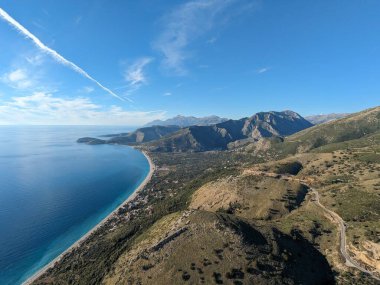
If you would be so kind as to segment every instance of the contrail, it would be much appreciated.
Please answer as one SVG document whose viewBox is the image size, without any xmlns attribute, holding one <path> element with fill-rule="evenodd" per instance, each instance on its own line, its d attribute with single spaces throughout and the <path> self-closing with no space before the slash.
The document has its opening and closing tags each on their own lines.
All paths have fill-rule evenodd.
<svg viewBox="0 0 380 285">
<path fill-rule="evenodd" d="M 70 68 L 88 79 L 94 83 L 102 89 L 111 95 L 125 102 L 125 99 L 119 96 L 96 80 L 85 71 L 81 68 L 72 62 L 68 60 L 55 51 L 44 44 L 34 35 L 30 32 L 13 18 L 0 7 L 0 17 L 7 22 L 22 34 L 33 41 L 34 44 L 44 52 L 50 55 L 58 62 Z M 128 101 L 132 102 L 131 100 L 127 98 Z"/>
</svg>

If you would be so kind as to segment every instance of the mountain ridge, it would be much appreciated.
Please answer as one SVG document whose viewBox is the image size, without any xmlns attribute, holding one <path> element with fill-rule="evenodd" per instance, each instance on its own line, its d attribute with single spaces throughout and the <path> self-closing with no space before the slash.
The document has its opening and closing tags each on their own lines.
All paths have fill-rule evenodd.
<svg viewBox="0 0 380 285">
<path fill-rule="evenodd" d="M 204 126 L 211 125 L 223 122 L 228 120 L 228 119 L 213 115 L 203 117 L 187 116 L 177 115 L 177 116 L 164 120 L 155 120 L 148 123 L 144 125 L 144 127 L 159 126 L 163 126 L 176 125 L 182 127 L 186 127 L 194 125 Z"/>
<path fill-rule="evenodd" d="M 325 114 L 315 115 L 305 116 L 305 119 L 314 124 L 315 125 L 322 124 L 328 122 L 346 117 L 350 115 L 352 113 L 333 113 L 329 114 Z"/>
<path fill-rule="evenodd" d="M 77 140 L 78 143 L 97 144 L 105 143 L 110 144 L 115 144 L 140 145 L 147 148 L 151 151 L 168 152 L 182 152 L 187 151 L 194 152 L 216 150 L 224 150 L 264 138 L 271 137 L 281 137 L 288 136 L 302 130 L 313 126 L 312 124 L 297 113 L 289 110 L 278 112 L 279 111 L 260 112 L 251 116 L 235 120 L 231 119 L 220 123 L 207 126 L 201 126 L 195 125 L 182 128 L 178 126 L 156 126 L 140 128 L 133 132 L 116 135 L 107 135 L 102 137 L 111 137 L 107 140 L 102 140 L 90 138 L 81 138 Z"/>
<path fill-rule="evenodd" d="M 168 136 L 156 141 L 151 142 L 147 145 L 151 151 L 162 151 L 167 152 L 180 151 L 198 151 L 221 150 L 228 149 L 229 143 L 237 143 L 242 140 L 251 141 L 256 141 L 261 138 L 266 137 L 281 136 L 287 136 L 312 126 L 312 124 L 295 112 L 287 110 L 280 112 L 275 111 L 265 112 L 260 112 L 248 117 L 237 120 L 230 120 L 210 126 L 191 126 L 180 130 Z"/>
</svg>

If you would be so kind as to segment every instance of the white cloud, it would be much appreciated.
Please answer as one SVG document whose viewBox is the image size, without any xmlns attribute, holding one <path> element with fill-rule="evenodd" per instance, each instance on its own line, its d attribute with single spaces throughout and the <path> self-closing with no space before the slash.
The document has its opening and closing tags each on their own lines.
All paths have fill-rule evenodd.
<svg viewBox="0 0 380 285">
<path fill-rule="evenodd" d="M 34 92 L 32 95 L 12 98 L 8 101 L 2 101 L 0 104 L 0 124 L 46 124 L 59 125 L 63 124 L 72 125 L 80 124 L 89 125 L 141 125 L 153 120 L 164 118 L 166 111 L 153 111 L 149 112 L 139 111 L 128 111 L 118 106 L 113 106 L 105 108 L 92 102 L 89 98 L 76 98 L 68 99 L 56 97 L 50 94 L 42 92 Z"/>
<path fill-rule="evenodd" d="M 32 87 L 34 84 L 34 80 L 27 73 L 25 69 L 23 69 L 19 68 L 12 71 L 3 75 L 1 78 L 3 82 L 7 84 L 13 88 L 20 89 L 26 89 Z"/>
<path fill-rule="evenodd" d="M 27 77 L 25 71 L 21 69 L 17 69 L 9 73 L 7 77 L 9 81 L 16 82 L 22 80 L 23 80 Z"/>
<path fill-rule="evenodd" d="M 32 65 L 41 65 L 43 62 L 43 55 L 41 54 L 36 54 L 32 56 L 26 56 L 25 58 L 28 63 Z"/>
<path fill-rule="evenodd" d="M 79 91 L 81 92 L 89 94 L 90 93 L 94 92 L 95 88 L 94 90 L 94 87 L 90 86 L 86 86 L 84 87 Z"/>
<path fill-rule="evenodd" d="M 163 56 L 163 65 L 168 69 L 175 72 L 178 76 L 188 73 L 184 63 L 191 55 L 188 46 L 193 42 L 199 38 L 206 35 L 218 25 L 226 21 L 229 13 L 236 13 L 232 8 L 232 4 L 238 4 L 239 7 L 248 2 L 244 0 L 193 0 L 181 5 L 163 18 L 163 30 L 157 39 L 153 44 L 154 48 L 160 52 Z M 217 39 L 211 38 L 211 43 Z"/>
<path fill-rule="evenodd" d="M 173 94 L 170 92 L 166 92 L 162 95 L 165 96 L 171 96 Z"/>
<path fill-rule="evenodd" d="M 144 57 L 139 59 L 130 66 L 127 69 L 124 75 L 126 81 L 128 81 L 131 86 L 134 86 L 146 83 L 147 79 L 144 73 L 144 67 L 151 63 L 153 59 L 149 57 Z"/>
<path fill-rule="evenodd" d="M 135 62 L 128 66 L 124 72 L 124 78 L 128 83 L 127 85 L 116 88 L 114 89 L 118 90 L 120 89 L 125 90 L 124 93 L 125 96 L 130 96 L 133 92 L 137 91 L 140 87 L 147 83 L 147 78 L 144 70 L 148 64 L 150 64 L 154 59 L 150 57 L 144 57 L 137 59 Z M 128 99 L 132 102 L 133 102 L 130 98 Z"/>
<path fill-rule="evenodd" d="M 256 73 L 261 74 L 269 71 L 270 70 L 272 69 L 269 67 L 264 67 L 262 68 L 261 68 L 257 70 L 256 69 Z"/>
<path fill-rule="evenodd" d="M 23 35 L 28 38 L 42 51 L 50 55 L 55 61 L 68 67 L 93 82 L 102 89 L 111 95 L 123 101 L 125 100 L 119 96 L 112 91 L 108 88 L 103 85 L 98 81 L 91 76 L 85 71 L 74 63 L 68 60 L 54 50 L 50 48 L 44 44 L 33 34 L 18 22 L 2 9 L 0 7 L 0 18 L 1 18 L 13 27 Z"/>
</svg>

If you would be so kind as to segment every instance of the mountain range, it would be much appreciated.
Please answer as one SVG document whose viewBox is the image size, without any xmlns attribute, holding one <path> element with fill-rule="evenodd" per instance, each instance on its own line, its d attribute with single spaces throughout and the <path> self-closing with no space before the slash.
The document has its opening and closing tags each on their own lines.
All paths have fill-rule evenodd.
<svg viewBox="0 0 380 285">
<path fill-rule="evenodd" d="M 186 116 L 178 115 L 174 117 L 164 120 L 155 120 L 148 123 L 143 127 L 158 126 L 170 126 L 174 125 L 182 127 L 195 126 L 193 125 L 200 126 L 207 126 L 216 124 L 224 122 L 230 119 L 219 117 L 214 115 L 202 117 Z M 349 115 L 349 113 L 333 113 L 329 114 L 325 114 L 313 115 L 303 117 L 314 125 L 320 124 L 334 120 L 343 118 Z"/>
<path fill-rule="evenodd" d="M 313 124 L 315 125 L 320 124 L 334 120 L 343 118 L 349 116 L 347 115 L 351 115 L 348 113 L 333 113 L 329 114 L 324 114 L 307 116 L 304 118 Z"/>
<path fill-rule="evenodd" d="M 158 125 L 161 126 L 167 126 L 174 125 L 182 127 L 186 127 L 195 125 L 200 126 L 206 126 L 215 124 L 223 122 L 229 120 L 226 118 L 222 118 L 214 115 L 210 116 L 203 117 L 185 116 L 178 115 L 174 117 L 164 120 L 155 120 L 146 124 L 145 127 L 154 126 Z"/>
<path fill-rule="evenodd" d="M 263 112 L 257 113 L 250 117 L 237 120 L 230 120 L 217 124 L 209 126 L 191 126 L 180 130 L 168 136 L 156 141 L 153 141 L 147 145 L 151 151 L 179 152 L 188 151 L 196 151 L 223 150 L 228 149 L 231 143 L 237 144 L 242 143 L 252 142 L 264 137 L 278 137 L 287 136 L 312 126 L 312 124 L 296 113 L 292 111 L 272 112 Z"/>
<path fill-rule="evenodd" d="M 115 144 L 127 144 L 129 145 L 142 144 L 147 147 L 150 151 L 171 152 L 178 152 L 191 151 L 193 152 L 215 150 L 223 150 L 241 145 L 267 137 L 281 137 L 290 135 L 313 125 L 311 123 L 298 114 L 292 111 L 288 111 L 278 112 L 272 111 L 257 113 L 250 117 L 237 120 L 229 120 L 219 123 L 207 126 L 201 126 L 195 125 L 181 128 L 178 126 L 155 126 L 140 128 L 133 132 L 115 135 L 106 135 L 111 138 L 107 140 L 102 140 L 91 138 L 82 138 L 77 141 L 81 143 L 96 144 L 104 143 Z"/>
</svg>

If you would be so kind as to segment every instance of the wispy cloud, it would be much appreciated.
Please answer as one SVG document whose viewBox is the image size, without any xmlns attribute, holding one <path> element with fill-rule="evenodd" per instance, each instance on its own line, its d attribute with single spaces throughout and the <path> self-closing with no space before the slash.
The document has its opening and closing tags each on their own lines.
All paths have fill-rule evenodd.
<svg viewBox="0 0 380 285">
<path fill-rule="evenodd" d="M 171 96 L 173 94 L 170 92 L 166 92 L 162 95 L 165 96 Z"/>
<path fill-rule="evenodd" d="M 13 82 L 17 82 L 23 80 L 25 80 L 27 77 L 24 70 L 20 69 L 18 69 L 11 72 L 7 75 L 8 80 L 12 81 Z"/>
<path fill-rule="evenodd" d="M 45 26 L 44 26 L 38 21 L 33 21 L 32 24 L 38 28 L 44 30 L 46 30 Z"/>
<path fill-rule="evenodd" d="M 126 67 L 123 74 L 124 78 L 128 85 L 121 86 L 115 89 L 118 90 L 123 90 L 125 96 L 129 96 L 133 93 L 139 89 L 148 82 L 145 70 L 146 66 L 151 63 L 154 59 L 151 57 L 141 57 L 136 60 L 131 64 Z M 129 98 L 130 102 L 132 100 Z M 125 63 L 122 64 L 125 65 Z"/>
<path fill-rule="evenodd" d="M 214 44 L 217 40 L 217 36 L 216 38 L 215 36 L 210 38 L 205 42 L 209 44 Z"/>
<path fill-rule="evenodd" d="M 31 87 L 35 84 L 34 83 L 30 76 L 28 75 L 26 70 L 22 69 L 19 68 L 5 74 L 1 77 L 1 81 L 13 88 L 20 89 L 26 89 Z"/>
<path fill-rule="evenodd" d="M 268 72 L 270 69 L 271 71 L 271 67 L 265 67 L 261 68 L 257 70 L 256 69 L 256 73 L 260 74 Z"/>
<path fill-rule="evenodd" d="M 26 61 L 30 64 L 33 65 L 37 66 L 42 64 L 43 62 L 43 55 L 39 53 L 34 55 L 29 56 L 25 56 Z"/>
<path fill-rule="evenodd" d="M 80 24 L 83 18 L 80 14 L 79 16 L 76 17 L 74 21 L 75 24 L 78 25 Z"/>
<path fill-rule="evenodd" d="M 28 38 L 39 48 L 44 52 L 48 54 L 54 58 L 58 62 L 70 68 L 76 72 L 80 74 L 94 83 L 109 94 L 123 101 L 125 100 L 113 92 L 91 76 L 85 71 L 74 63 L 68 60 L 54 50 L 50 48 L 44 44 L 34 35 L 18 22 L 2 9 L 0 7 L 0 18 L 1 18 L 8 23 L 17 30 L 23 35 Z"/>
<path fill-rule="evenodd" d="M 84 87 L 79 89 L 78 92 L 80 93 L 89 94 L 95 91 L 94 87 L 90 86 L 84 86 Z"/>
<path fill-rule="evenodd" d="M 61 98 L 55 97 L 51 94 L 43 92 L 35 92 L 28 96 L 14 97 L 7 101 L 0 102 L 0 124 L 74 124 L 125 125 L 141 125 L 153 120 L 164 118 L 166 111 L 152 111 L 148 112 L 136 111 L 128 111 L 118 106 L 112 106 L 105 109 L 101 106 L 94 103 L 88 98 Z"/>
<path fill-rule="evenodd" d="M 144 57 L 139 59 L 130 66 L 127 69 L 124 75 L 125 79 L 130 85 L 134 86 L 143 84 L 147 82 L 146 76 L 144 73 L 144 69 L 148 64 L 152 62 L 153 59 L 150 57 Z"/>
<path fill-rule="evenodd" d="M 188 49 L 189 45 L 196 40 L 204 36 L 212 30 L 218 25 L 225 22 L 235 6 L 247 5 L 247 1 L 243 0 L 192 0 L 178 7 L 163 18 L 163 30 L 157 39 L 153 44 L 154 48 L 160 52 L 163 56 L 163 65 L 168 69 L 175 72 L 178 75 L 183 75 L 187 73 L 185 62 L 192 54 Z M 212 37 L 211 43 L 215 41 Z"/>
</svg>

